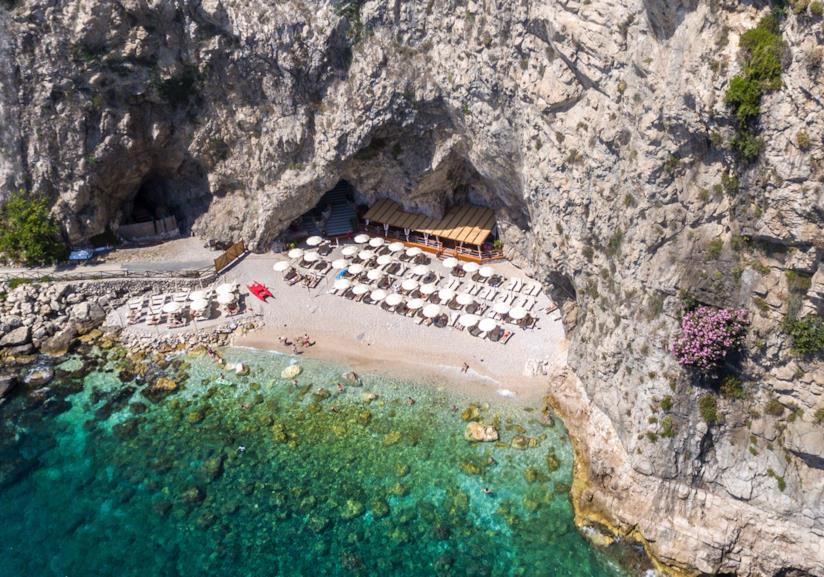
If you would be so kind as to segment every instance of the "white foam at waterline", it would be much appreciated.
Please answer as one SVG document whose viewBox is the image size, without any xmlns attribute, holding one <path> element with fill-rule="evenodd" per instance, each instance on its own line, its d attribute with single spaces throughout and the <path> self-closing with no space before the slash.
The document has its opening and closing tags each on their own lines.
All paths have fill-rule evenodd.
<svg viewBox="0 0 824 577">
<path fill-rule="evenodd" d="M 508 389 L 502 388 L 496 390 L 496 393 L 501 396 L 506 397 L 512 398 L 516 396 L 516 394 L 512 391 Z"/>
</svg>

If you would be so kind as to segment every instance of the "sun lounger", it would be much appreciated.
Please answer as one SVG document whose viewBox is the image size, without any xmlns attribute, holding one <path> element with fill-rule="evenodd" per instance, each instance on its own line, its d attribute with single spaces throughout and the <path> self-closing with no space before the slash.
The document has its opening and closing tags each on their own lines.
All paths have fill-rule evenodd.
<svg viewBox="0 0 824 577">
<path fill-rule="evenodd" d="M 506 344 L 514 334 L 514 332 L 509 330 L 504 330 L 498 342 L 502 344 Z"/>
<path fill-rule="evenodd" d="M 559 308 L 558 307 L 554 302 L 550 301 L 547 305 L 545 309 L 546 314 L 547 313 L 551 313 L 557 310 Z"/>
</svg>

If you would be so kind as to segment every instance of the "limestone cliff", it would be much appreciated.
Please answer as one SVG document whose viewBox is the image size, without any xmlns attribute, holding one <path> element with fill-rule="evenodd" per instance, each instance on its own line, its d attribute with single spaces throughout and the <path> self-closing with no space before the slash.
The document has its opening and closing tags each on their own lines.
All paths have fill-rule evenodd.
<svg viewBox="0 0 824 577">
<path fill-rule="evenodd" d="M 761 125 L 766 148 L 758 162 L 733 179 L 732 122 L 722 95 L 739 66 L 739 37 L 768 9 L 757 2 L 674 0 L 431 0 L 405 1 L 237 0 L 3 0 L 0 11 L 0 195 L 20 187 L 55 198 L 55 209 L 71 240 L 86 238 L 126 219 L 136 199 L 167 206 L 193 232 L 215 242 L 243 238 L 262 249 L 343 177 L 367 200 L 389 195 L 411 209 L 437 214 L 457 195 L 494 207 L 511 257 L 536 273 L 565 304 L 572 367 L 584 385 L 584 413 L 600 437 L 590 444 L 588 508 L 606 512 L 617 527 L 637 529 L 658 556 L 676 566 L 744 575 L 823 575 L 824 559 L 824 429 L 813 416 L 824 403 L 824 370 L 819 360 L 793 356 L 779 326 L 791 291 L 805 312 L 822 312 L 824 243 L 822 25 L 815 11 L 789 12 L 781 27 L 787 45 L 782 88 L 764 98 Z M 745 399 L 719 399 L 723 422 L 707 427 L 696 406 L 702 389 L 692 386 L 666 350 L 677 323 L 681 288 L 710 304 L 747 306 L 754 318 L 742 364 Z M 812 276 L 801 292 L 786 271 Z M 661 431 L 665 413 L 672 427 Z"/>
</svg>

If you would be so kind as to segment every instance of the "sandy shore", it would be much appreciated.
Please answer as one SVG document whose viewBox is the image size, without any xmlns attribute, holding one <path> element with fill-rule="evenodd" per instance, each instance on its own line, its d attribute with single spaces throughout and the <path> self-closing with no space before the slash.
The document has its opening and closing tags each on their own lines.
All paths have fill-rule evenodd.
<svg viewBox="0 0 824 577">
<path fill-rule="evenodd" d="M 516 402 L 539 403 L 547 391 L 548 378 L 542 374 L 535 376 L 532 366 L 543 362 L 552 374 L 566 365 L 567 344 L 560 321 L 540 312 L 537 327 L 527 330 L 511 327 L 516 333 L 506 345 L 477 338 L 465 331 L 416 324 L 413 319 L 385 311 L 378 306 L 357 302 L 328 293 L 334 280 L 331 272 L 313 291 L 299 285 L 289 286 L 271 269 L 274 262 L 285 259 L 282 255 L 250 255 L 227 272 L 220 282 L 233 281 L 240 283 L 245 316 L 257 316 L 264 321 L 264 328 L 234 338 L 232 345 L 290 353 L 293 349 L 278 342 L 281 336 L 292 340 L 306 333 L 315 342 L 314 346 L 300 349 L 304 356 L 347 364 L 360 373 L 372 372 L 445 386 L 455 387 L 475 397 L 484 398 L 506 397 Z M 275 297 L 264 303 L 247 293 L 244 286 L 253 281 L 265 282 Z M 523 273 L 507 263 L 493 265 L 505 277 L 524 277 Z M 170 332 L 169 328 L 136 325 L 125 330 L 136 332 Z M 541 294 L 534 310 L 542 310 L 549 301 Z M 430 268 L 441 274 L 448 274 L 434 258 Z M 207 326 L 221 324 L 218 319 L 201 324 Z M 339 258 L 337 249 L 329 259 Z M 463 373 L 464 362 L 470 369 Z"/>
</svg>

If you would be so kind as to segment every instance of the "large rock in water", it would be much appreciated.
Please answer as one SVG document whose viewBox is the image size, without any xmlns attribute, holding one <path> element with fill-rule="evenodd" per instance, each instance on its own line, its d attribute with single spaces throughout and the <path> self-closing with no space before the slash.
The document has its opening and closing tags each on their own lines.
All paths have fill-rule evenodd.
<svg viewBox="0 0 824 577">
<path fill-rule="evenodd" d="M 45 340 L 40 346 L 40 351 L 45 354 L 53 356 L 62 356 L 67 352 L 73 340 L 77 336 L 77 331 L 74 325 L 67 325 L 50 337 Z"/>
<path fill-rule="evenodd" d="M 0 399 L 4 398 L 8 394 L 10 393 L 17 383 L 17 377 L 13 375 L 4 375 L 0 377 Z"/>
<path fill-rule="evenodd" d="M 484 425 L 476 421 L 472 421 L 467 424 L 465 429 L 464 436 L 466 440 L 474 442 L 491 442 L 499 440 L 499 434 L 496 428 L 492 426 Z"/>
<path fill-rule="evenodd" d="M 32 388 L 36 387 L 40 387 L 50 382 L 54 376 L 54 370 L 50 367 L 35 367 L 27 372 L 23 378 L 23 383 Z"/>
</svg>

